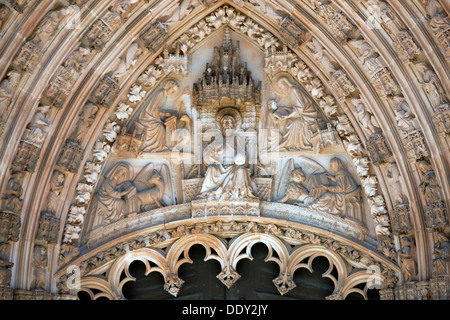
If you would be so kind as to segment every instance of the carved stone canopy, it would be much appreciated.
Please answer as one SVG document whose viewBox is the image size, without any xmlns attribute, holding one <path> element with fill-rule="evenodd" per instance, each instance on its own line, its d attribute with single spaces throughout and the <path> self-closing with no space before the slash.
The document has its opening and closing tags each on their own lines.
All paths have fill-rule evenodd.
<svg viewBox="0 0 450 320">
<path fill-rule="evenodd" d="M 238 40 L 234 48 L 230 34 L 230 30 L 226 27 L 225 34 L 222 46 L 214 48 L 214 56 L 213 61 L 207 63 L 203 77 L 194 84 L 193 91 L 194 105 L 201 106 L 207 105 L 212 106 L 218 105 L 220 106 L 257 105 L 261 104 L 261 81 L 255 83 L 250 70 L 248 70 L 246 62 L 241 61 L 241 56 L 240 43 Z"/>
</svg>

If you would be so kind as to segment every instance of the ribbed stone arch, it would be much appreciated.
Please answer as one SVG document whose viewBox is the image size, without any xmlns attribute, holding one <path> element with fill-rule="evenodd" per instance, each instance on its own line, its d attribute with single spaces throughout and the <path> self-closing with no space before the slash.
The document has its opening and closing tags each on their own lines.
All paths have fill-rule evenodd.
<svg viewBox="0 0 450 320">
<path fill-rule="evenodd" d="M 153 1 L 139 3 L 123 26 L 115 33 L 102 51 L 97 53 L 90 66 L 83 72 L 70 93 L 63 109 L 53 114 L 47 137 L 42 147 L 36 171 L 28 174 L 24 181 L 23 208 L 21 215 L 21 230 L 19 242 L 14 242 L 11 259 L 14 263 L 12 282 L 15 288 L 29 289 L 33 270 L 31 254 L 42 208 L 46 201 L 46 194 L 55 162 L 66 139 L 77 120 L 77 116 L 114 58 L 128 47 L 147 27 L 149 22 L 156 21 L 177 4 Z M 320 38 L 326 49 L 337 59 L 369 103 L 369 108 L 383 125 L 383 131 L 393 152 L 407 190 L 414 237 L 417 249 L 418 275 L 417 280 L 427 281 L 432 276 L 433 246 L 436 241 L 436 230 L 427 234 L 422 191 L 419 185 L 422 178 L 415 164 L 409 163 L 396 127 L 395 115 L 389 108 L 393 106 L 380 98 L 369 85 L 364 84 L 368 79 L 359 65 L 351 61 L 354 56 L 345 45 L 337 44 L 325 23 L 308 6 L 308 2 L 280 1 L 275 2 L 306 26 L 313 36 Z M 81 26 L 75 30 L 59 29 L 45 46 L 45 53 L 39 65 L 30 73 L 22 76 L 20 83 L 21 90 L 15 92 L 11 115 L 0 140 L 0 190 L 4 192 L 9 178 L 11 163 L 14 159 L 18 145 L 27 125 L 32 119 L 47 84 L 67 57 L 80 45 L 79 39 L 106 10 L 115 1 L 87 1 L 81 5 Z M 450 191 L 448 135 L 440 137 L 435 127 L 431 106 L 412 69 L 398 61 L 390 65 L 390 70 L 400 85 L 407 102 L 415 112 L 431 153 L 430 161 L 438 179 L 448 208 Z M 14 7 L 0 43 L 0 74 L 4 80 L 13 60 L 23 45 L 33 34 L 46 13 L 64 6 L 63 1 L 29 1 L 23 8 Z M 439 77 L 445 93 L 449 95 L 448 63 L 439 47 L 438 40 L 424 18 L 425 10 L 419 0 L 413 1 L 412 7 L 390 0 L 386 1 L 406 23 L 410 24 L 413 35 L 423 50 L 429 64 Z M 246 2 L 242 7 L 231 1 L 219 1 L 207 7 L 202 5 L 195 9 L 192 15 L 169 32 L 168 44 L 172 42 L 200 20 L 224 4 L 238 8 L 281 40 L 276 23 Z M 364 38 L 372 44 L 383 59 L 391 60 L 396 54 L 386 33 L 368 28 L 364 23 L 364 7 L 366 3 L 351 1 L 344 4 L 339 1 L 330 1 L 338 8 L 362 31 Z M 91 150 L 105 123 L 110 118 L 115 107 L 126 95 L 129 89 L 143 71 L 161 53 L 162 48 L 153 54 L 149 54 L 136 65 L 120 84 L 120 89 L 109 109 L 102 109 L 94 124 L 95 129 L 90 140 L 85 143 L 84 163 L 89 157 L 87 150 Z M 58 216 L 61 220 L 57 246 L 48 247 L 53 250 L 51 262 L 47 270 L 52 275 L 58 268 L 58 246 L 62 238 L 66 218 L 82 172 L 81 166 L 77 172 L 70 173 L 63 193 L 65 199 Z M 310 57 L 304 47 L 291 48 L 314 72 L 330 92 L 332 88 L 320 65 Z M 381 192 L 388 201 L 391 186 L 386 182 L 380 169 L 372 167 L 372 174 L 377 176 Z M 349 118 L 364 143 L 363 134 L 347 103 L 336 98 L 339 106 Z M 431 50 L 425 50 L 429 44 L 433 44 Z M 387 200 L 389 212 L 393 209 Z M 441 231 L 448 232 L 448 227 Z"/>
</svg>

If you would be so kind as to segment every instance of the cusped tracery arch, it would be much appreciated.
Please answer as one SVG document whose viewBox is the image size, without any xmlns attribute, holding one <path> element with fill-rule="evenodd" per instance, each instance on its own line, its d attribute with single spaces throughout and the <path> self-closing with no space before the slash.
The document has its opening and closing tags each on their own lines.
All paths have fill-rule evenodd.
<svg viewBox="0 0 450 320">
<path fill-rule="evenodd" d="M 329 263 L 329 268 L 321 276 L 330 279 L 334 285 L 334 292 L 326 299 L 345 299 L 350 293 L 357 292 L 367 299 L 367 289 L 373 285 L 371 281 L 377 285 L 376 289 L 381 289 L 386 286 L 386 279 L 381 273 L 381 268 L 377 266 L 378 273 L 372 273 L 371 266 L 366 271 L 363 266 L 356 272 L 340 254 L 332 251 L 323 246 L 311 244 L 307 244 L 292 248 L 284 241 L 273 235 L 257 233 L 245 233 L 226 241 L 218 235 L 204 234 L 186 235 L 175 241 L 165 252 L 148 248 L 143 248 L 128 252 L 111 263 L 107 270 L 103 267 L 92 271 L 81 279 L 81 285 L 77 292 L 86 291 L 93 300 L 102 297 L 110 299 L 125 299 L 122 290 L 125 283 L 136 280 L 128 271 L 129 266 L 135 261 L 142 261 L 145 265 L 145 275 L 155 272 L 161 273 L 165 281 L 164 289 L 172 295 L 177 296 L 185 281 L 178 276 L 179 267 L 185 263 L 192 263 L 188 250 L 197 244 L 201 244 L 206 250 L 205 261 L 212 259 L 216 260 L 221 264 L 222 272 L 217 276 L 228 289 L 232 287 L 234 283 L 240 280 L 240 276 L 236 271 L 238 262 L 244 259 L 253 259 L 251 252 L 254 245 L 262 243 L 268 247 L 268 253 L 265 262 L 274 261 L 279 267 L 279 276 L 272 281 L 281 295 L 286 294 L 296 286 L 292 276 L 298 268 L 304 268 L 313 273 L 312 263 L 316 257 L 325 257 Z M 361 284 L 367 285 L 364 289 L 354 288 Z M 95 275 L 99 273 L 106 273 L 107 279 L 101 275 Z"/>
</svg>

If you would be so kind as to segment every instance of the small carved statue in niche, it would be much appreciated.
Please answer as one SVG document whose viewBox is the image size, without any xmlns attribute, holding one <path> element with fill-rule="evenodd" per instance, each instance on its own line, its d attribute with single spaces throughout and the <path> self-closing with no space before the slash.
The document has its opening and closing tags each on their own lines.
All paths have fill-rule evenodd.
<svg viewBox="0 0 450 320">
<path fill-rule="evenodd" d="M 331 183 L 329 184 L 325 184 L 317 180 L 312 182 L 310 189 L 309 195 L 311 198 L 311 207 L 322 211 L 343 216 L 345 214 L 348 204 L 348 200 L 360 197 L 360 187 L 354 180 L 344 166 L 343 162 L 338 158 L 334 158 L 330 160 L 330 171 L 333 175 L 325 174 L 328 179 Z"/>
<path fill-rule="evenodd" d="M 11 269 L 14 265 L 13 263 L 9 262 L 10 244 L 7 242 L 1 242 L 0 245 L 0 286 L 8 286 L 10 285 L 11 277 Z"/>
<path fill-rule="evenodd" d="M 442 104 L 446 102 L 446 97 L 445 93 L 443 89 L 439 78 L 433 69 L 423 62 L 420 62 L 414 65 L 419 74 L 418 76 L 422 82 L 422 86 L 427 94 L 429 99 L 431 103 L 434 107 L 438 107 Z"/>
<path fill-rule="evenodd" d="M 57 170 L 55 170 L 50 181 L 50 190 L 47 198 L 48 200 L 48 205 L 47 207 L 50 212 L 56 213 L 59 199 L 59 197 L 64 186 L 65 177 L 64 173 L 61 172 Z"/>
<path fill-rule="evenodd" d="M 307 189 L 305 188 L 303 184 L 306 180 L 305 174 L 301 168 L 298 168 L 290 173 L 289 181 L 286 186 L 286 190 L 284 198 L 278 202 L 284 203 L 290 200 L 299 201 L 304 203 L 308 198 L 309 194 Z"/>
<path fill-rule="evenodd" d="M 23 191 L 22 185 L 25 174 L 23 171 L 18 171 L 12 173 L 7 185 L 6 189 L 3 195 L 3 200 L 2 209 L 11 212 L 16 213 L 20 213 L 22 209 L 22 200 L 21 198 Z"/>
<path fill-rule="evenodd" d="M 403 97 L 394 96 L 394 99 L 397 104 L 395 110 L 397 122 L 397 125 L 401 131 L 405 135 L 411 131 L 419 129 L 419 126 L 415 118 L 415 116 L 409 105 Z"/>
<path fill-rule="evenodd" d="M 249 172 L 246 167 L 247 159 L 245 140 L 241 137 L 237 131 L 237 119 L 231 114 L 225 114 L 219 119 L 223 139 L 216 139 L 204 149 L 203 156 L 205 162 L 208 166 L 200 193 L 199 198 L 222 200 L 249 198 L 255 198 Z"/>
<path fill-rule="evenodd" d="M 327 75 L 331 75 L 332 74 L 337 70 L 331 61 L 331 59 L 325 54 L 325 50 L 321 43 L 316 39 L 312 37 L 311 41 L 307 42 L 306 45 L 310 51 L 314 59 L 319 62 L 321 66 Z"/>
<path fill-rule="evenodd" d="M 143 135 L 144 141 L 142 151 L 145 152 L 155 152 L 168 150 L 166 143 L 166 129 L 165 124 L 162 119 L 163 116 L 168 118 L 172 116 L 172 114 L 167 112 L 162 112 L 161 108 L 164 107 L 166 98 L 175 96 L 180 92 L 180 88 L 177 82 L 173 80 L 169 80 L 164 84 L 163 88 L 157 91 L 150 101 L 147 108 L 141 113 L 137 122 L 136 123 L 138 130 L 137 135 Z"/>
<path fill-rule="evenodd" d="M 41 146 L 47 134 L 47 131 L 50 124 L 50 106 L 46 105 L 42 105 L 44 106 L 39 106 L 32 122 L 29 124 L 28 129 L 25 135 L 24 140 L 39 147 Z"/>
<path fill-rule="evenodd" d="M 390 191 L 391 195 L 394 205 L 397 205 L 405 202 L 405 196 L 404 196 L 402 187 L 400 181 L 400 173 L 398 167 L 395 163 L 388 163 L 386 169 L 387 173 L 386 171 L 387 180 L 390 186 L 391 186 Z"/>
<path fill-rule="evenodd" d="M 2 32 L 1 32 L 9 17 L 11 12 L 9 8 L 5 5 L 4 4 L 0 4 L 0 37 L 2 34 Z"/>
<path fill-rule="evenodd" d="M 364 103 L 362 99 L 354 98 L 351 101 L 355 108 L 354 112 L 362 127 L 368 136 L 370 136 L 379 126 L 374 116 L 367 111 L 365 107 Z"/>
<path fill-rule="evenodd" d="M 61 22 L 64 17 L 70 14 L 71 10 L 67 8 L 63 8 L 59 10 L 55 10 L 48 12 L 40 23 L 31 41 L 37 43 L 39 43 L 41 47 L 45 45 L 56 33 Z"/>
<path fill-rule="evenodd" d="M 317 125 L 318 114 L 315 108 L 308 98 L 304 96 L 300 89 L 293 85 L 288 78 L 283 76 L 276 80 L 274 86 L 281 96 L 289 96 L 292 94 L 294 97 L 294 104 L 290 107 L 277 107 L 277 109 L 272 112 L 272 116 L 280 121 L 288 121 L 286 126 L 287 132 L 283 135 L 283 140 L 280 145 L 280 150 L 313 150 L 313 145 L 310 140 L 311 132 L 311 128 Z"/>
<path fill-rule="evenodd" d="M 20 80 L 21 74 L 17 71 L 13 70 L 8 73 L 8 79 L 3 80 L 0 85 L 0 122 L 5 119 L 5 114 L 10 104 L 11 104 L 13 95 L 15 91 Z"/>
<path fill-rule="evenodd" d="M 435 245 L 433 264 L 433 275 L 450 275 L 450 240 L 445 233 L 437 233 L 437 241 Z"/>
<path fill-rule="evenodd" d="M 419 186 L 420 186 L 424 195 L 427 206 L 434 202 L 441 201 L 442 197 L 441 190 L 434 171 L 431 165 L 428 161 L 424 160 L 419 162 L 418 166 L 420 171 L 422 175 L 422 181 Z"/>
<path fill-rule="evenodd" d="M 436 30 L 443 29 L 447 29 L 449 25 L 449 20 L 445 10 L 438 0 L 421 0 L 425 7 L 427 14 L 427 19 L 430 27 Z"/>
<path fill-rule="evenodd" d="M 417 273 L 416 268 L 416 264 L 414 260 L 414 245 L 412 240 L 407 236 L 402 236 L 400 239 L 401 249 L 398 254 L 401 259 L 401 264 L 402 272 L 405 277 L 405 282 L 413 280 Z"/>
<path fill-rule="evenodd" d="M 92 103 L 87 103 L 83 108 L 80 114 L 77 122 L 76 127 L 71 136 L 71 139 L 76 141 L 81 144 L 84 139 L 84 137 L 88 134 L 88 130 L 91 126 L 95 120 L 99 107 Z"/>
<path fill-rule="evenodd" d="M 48 261 L 47 248 L 43 246 L 37 245 L 34 247 L 33 256 L 34 277 L 33 279 L 32 288 L 37 288 L 41 289 L 45 288 L 46 276 L 46 269 Z"/>
</svg>

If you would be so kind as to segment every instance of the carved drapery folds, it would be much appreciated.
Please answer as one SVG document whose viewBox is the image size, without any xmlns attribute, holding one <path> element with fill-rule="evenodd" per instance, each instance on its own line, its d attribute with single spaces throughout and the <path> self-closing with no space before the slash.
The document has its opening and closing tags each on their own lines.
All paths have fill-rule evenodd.
<svg viewBox="0 0 450 320">
<path fill-rule="evenodd" d="M 152 163 L 148 164 L 136 177 L 132 178 L 132 168 L 126 162 L 119 162 L 105 175 L 105 180 L 95 195 L 94 207 L 93 211 L 95 215 L 92 225 L 93 228 L 123 219 L 127 215 L 134 214 L 165 206 L 172 204 L 172 196 L 171 179 L 168 167 L 164 165 L 157 171 Z M 73 206 L 73 211 L 77 208 Z"/>
<path fill-rule="evenodd" d="M 446 11 L 442 5 L 438 0 L 425 0 L 421 2 L 424 7 L 426 14 L 426 20 L 431 30 L 437 38 L 440 45 L 441 50 L 449 57 L 450 39 L 450 19 Z"/>
<path fill-rule="evenodd" d="M 61 109 L 74 85 L 79 78 L 81 74 L 87 66 L 92 57 L 92 53 L 90 49 L 81 46 L 73 51 L 60 67 L 58 69 L 55 76 L 50 81 L 43 95 L 42 101 Z"/>
<path fill-rule="evenodd" d="M 17 70 L 13 70 L 7 73 L 7 77 L 0 84 L 0 125 L 1 133 L 3 133 L 3 129 L 9 113 L 12 106 L 11 104 L 13 100 L 13 96 L 16 90 L 20 80 L 21 76 L 20 72 L 16 71 Z"/>
<path fill-rule="evenodd" d="M 1 202 L 0 214 L 1 216 L 1 226 L 0 235 L 3 241 L 18 241 L 21 222 L 20 221 L 20 214 L 22 210 L 23 198 L 22 200 L 23 192 L 22 184 L 24 180 L 25 174 L 23 171 L 18 171 L 12 173 L 2 197 Z"/>
<path fill-rule="evenodd" d="M 446 215 L 446 208 L 444 200 L 442 196 L 442 191 L 433 169 L 428 161 L 422 160 L 418 165 L 421 175 L 421 182 L 419 186 L 423 194 L 425 201 L 425 206 L 424 206 L 426 226 L 427 230 L 432 231 L 441 230 L 446 227 L 448 223 Z"/>
<path fill-rule="evenodd" d="M 151 66 L 130 89 L 127 95 L 128 101 L 120 104 L 114 115 L 117 119 L 109 119 L 103 131 L 103 140 L 95 145 L 93 159 L 97 166 L 85 174 L 84 179 L 93 178 L 93 183 L 82 183 L 77 186 L 77 204 L 70 209 L 69 222 L 66 226 L 64 243 L 78 242 L 90 199 L 97 199 L 91 195 L 98 173 L 97 168 L 106 161 L 112 149 L 112 144 L 116 141 L 115 155 L 137 157 L 151 157 L 151 152 L 169 151 L 172 146 L 167 141 L 171 131 L 188 127 L 190 117 L 181 113 L 162 114 L 165 108 L 175 108 L 179 105 L 179 110 L 189 107 L 187 97 L 191 98 L 200 115 L 204 130 L 217 127 L 220 112 L 228 108 L 235 121 L 242 123 L 244 129 L 257 129 L 261 99 L 260 85 L 256 85 L 249 70 L 240 62 L 239 45 L 233 49 L 229 30 L 225 29 L 224 46 L 216 49 L 215 60 L 207 66 L 201 92 L 194 90 L 193 97 L 189 97 L 180 85 L 180 78 L 167 80 L 154 90 L 147 101 L 145 96 L 165 71 L 164 62 L 164 53 L 155 65 L 159 68 Z M 289 152 L 318 152 L 328 148 L 340 148 L 340 140 L 332 125 L 320 117 L 317 107 L 292 78 L 288 77 L 286 89 L 278 88 L 281 98 L 275 97 L 274 118 L 285 123 L 285 134 L 280 144 Z M 231 193 L 233 197 L 239 197 L 235 179 L 246 181 L 243 185 L 252 192 L 246 195 L 256 196 L 250 205 L 235 203 L 228 205 L 221 203 L 205 205 L 197 196 L 202 194 L 202 186 L 206 184 L 208 165 L 191 171 L 196 173 L 183 180 L 183 185 L 190 187 L 182 189 L 184 202 L 191 202 L 193 217 L 227 215 L 258 216 L 260 200 L 272 199 L 276 188 L 284 188 L 273 184 L 273 179 L 264 175 L 266 168 L 259 164 L 252 164 L 233 171 L 232 175 L 220 174 L 227 179 L 216 185 L 220 191 L 220 196 Z M 335 184 L 330 181 L 316 181 L 313 189 L 323 189 L 316 198 L 323 196 L 322 203 L 328 202 L 325 198 L 333 198 L 336 209 L 332 213 L 359 221 L 364 221 L 360 187 L 346 171 Z M 275 85 L 281 78 L 276 71 L 294 72 L 297 79 L 302 81 L 327 114 L 336 117 L 337 109 L 332 96 L 325 95 L 320 80 L 313 78 L 299 60 L 289 59 L 290 51 L 286 48 L 280 56 L 268 63 Z M 262 41 L 261 32 L 251 33 L 249 28 L 251 20 L 242 24 L 234 7 L 225 13 L 230 19 L 219 22 L 206 18 L 207 24 L 198 23 L 188 34 L 184 34 L 178 39 L 175 47 L 184 53 L 196 43 L 213 29 L 225 23 L 238 29 L 267 49 L 272 42 L 268 36 Z M 342 74 L 346 80 L 341 83 L 348 95 L 357 89 L 342 69 L 337 69 L 331 62 L 327 67 L 331 74 Z M 352 151 L 352 156 L 360 156 L 364 153 L 362 144 L 355 134 L 348 138 L 346 148 Z M 146 104 L 134 118 L 133 126 L 122 127 L 123 122 L 130 118 L 134 110 L 140 103 Z M 131 209 L 112 216 L 117 217 L 104 223 L 113 223 L 137 211 Z M 233 96 L 233 85 L 245 87 L 246 92 L 235 100 Z M 315 212 L 327 212 L 328 208 L 315 203 Z M 209 84 L 226 84 L 214 92 L 215 88 L 209 87 L 206 79 L 211 80 Z M 244 136 L 249 146 L 255 135 L 250 133 Z M 120 196 L 117 200 L 127 208 L 127 198 Z M 171 89 L 165 86 L 175 82 L 173 94 L 166 94 Z M 120 186 L 120 192 L 131 189 Z M 114 190 L 106 192 L 111 198 Z M 108 91 L 105 85 L 106 90 L 95 90 L 101 93 Z M 346 206 L 345 210 L 341 208 L 343 202 Z M 222 79 L 232 79 L 228 83 Z M 179 101 L 182 94 L 183 104 Z M 334 191 L 325 191 L 326 187 Z M 99 105 L 101 100 L 95 100 Z"/>
<path fill-rule="evenodd" d="M 48 129 L 50 125 L 50 120 L 52 112 L 53 112 L 51 107 L 47 105 L 39 105 L 32 121 L 28 125 L 22 137 L 17 150 L 15 158 L 13 159 L 12 166 L 13 170 L 20 171 L 34 172 L 40 155 L 41 149 L 47 135 Z"/>
<path fill-rule="evenodd" d="M 285 187 L 284 197 L 279 202 L 287 202 L 302 206 L 306 206 L 324 213 L 328 213 L 353 219 L 357 221 L 362 221 L 361 188 L 351 176 L 345 167 L 343 162 L 338 158 L 332 158 L 329 165 L 331 174 L 317 164 L 311 167 L 311 162 L 306 164 L 306 169 L 296 168 L 292 161 L 288 162 L 284 170 L 288 175 L 289 179 Z M 288 177 L 283 173 L 282 181 Z M 306 175 L 304 170 L 313 172 Z"/>
<path fill-rule="evenodd" d="M 61 22 L 63 21 L 64 16 L 68 15 L 69 11 L 65 8 L 48 12 L 39 25 L 34 33 L 22 47 L 13 62 L 14 65 L 28 73 L 32 73 L 42 58 L 44 46 L 48 45 L 48 41 L 56 34 Z"/>
</svg>

